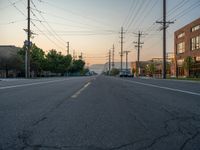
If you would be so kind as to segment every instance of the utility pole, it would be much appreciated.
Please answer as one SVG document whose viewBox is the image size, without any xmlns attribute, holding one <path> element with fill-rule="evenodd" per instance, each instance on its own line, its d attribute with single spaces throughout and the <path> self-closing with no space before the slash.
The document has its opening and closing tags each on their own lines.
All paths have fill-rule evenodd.
<svg viewBox="0 0 200 150">
<path fill-rule="evenodd" d="M 67 42 L 67 55 L 69 55 L 69 42 Z"/>
<path fill-rule="evenodd" d="M 79 59 L 81 59 L 82 61 L 83 57 L 83 53 L 81 51 L 81 56 L 80 54 Z"/>
<path fill-rule="evenodd" d="M 73 60 L 77 59 L 76 58 L 75 54 L 76 56 L 75 51 L 75 50 L 73 50 Z"/>
<path fill-rule="evenodd" d="M 171 24 L 175 22 L 166 21 L 166 0 L 163 0 L 163 21 L 157 21 L 155 22 L 163 25 L 162 31 L 163 29 L 163 60 L 162 73 L 163 79 L 166 79 L 166 30 L 170 23 Z"/>
<path fill-rule="evenodd" d="M 27 25 L 27 43 L 25 44 L 27 47 L 25 55 L 25 76 L 26 78 L 30 78 L 30 55 L 31 43 L 30 39 L 31 35 L 30 26 L 30 0 L 26 1 L 28 2 L 27 11 L 28 9 Z"/>
<path fill-rule="evenodd" d="M 110 76 L 111 68 L 111 50 L 109 50 L 109 74 Z"/>
<path fill-rule="evenodd" d="M 128 53 L 130 53 L 130 51 L 124 51 L 124 52 L 126 55 L 126 72 L 128 69 Z"/>
<path fill-rule="evenodd" d="M 137 35 L 138 37 L 138 41 L 133 43 L 138 44 L 134 46 L 138 49 L 137 57 L 137 61 L 136 66 L 137 64 L 136 72 L 139 77 L 140 73 L 140 48 L 142 48 L 142 44 L 144 44 L 144 42 L 141 42 L 141 36 L 145 35 L 140 31 L 139 31 Z"/>
<path fill-rule="evenodd" d="M 123 27 L 121 27 L 121 33 L 120 31 L 121 37 L 120 36 L 121 40 L 121 53 L 120 51 L 121 61 L 120 69 L 122 72 L 123 66 L 123 37 L 124 39 L 123 33 L 124 35 Z"/>
<path fill-rule="evenodd" d="M 115 64 L 114 60 L 115 50 L 114 44 L 113 43 L 112 56 L 112 68 L 114 68 Z"/>
</svg>

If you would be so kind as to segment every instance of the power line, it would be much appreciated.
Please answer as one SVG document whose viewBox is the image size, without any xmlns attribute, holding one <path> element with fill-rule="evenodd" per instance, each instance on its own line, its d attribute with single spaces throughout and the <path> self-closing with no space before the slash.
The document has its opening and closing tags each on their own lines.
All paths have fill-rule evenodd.
<svg viewBox="0 0 200 150">
<path fill-rule="evenodd" d="M 173 14 L 180 9 L 189 2 L 191 2 L 187 0 L 183 0 L 175 6 L 170 10 L 169 10 L 167 14 L 168 18 L 171 14 Z"/>
<path fill-rule="evenodd" d="M 148 15 L 150 15 L 152 11 L 156 5 L 156 3 L 157 5 L 159 0 L 155 0 L 153 4 L 148 11 L 148 9 L 145 9 L 147 10 L 145 15 L 144 13 L 144 17 L 140 17 L 142 18 L 138 24 L 137 28 L 141 26 L 142 22 L 144 22 L 144 21 Z M 149 2 L 150 2 L 150 1 L 149 0 Z"/>
<path fill-rule="evenodd" d="M 182 11 L 175 16 L 171 18 L 173 20 L 179 18 L 183 16 L 190 11 L 191 11 L 200 6 L 200 0 L 196 5 L 196 2 L 192 4 L 186 9 Z"/>
<path fill-rule="evenodd" d="M 65 45 L 65 40 L 64 40 L 60 37 L 59 37 L 52 27 L 50 25 L 46 20 L 40 12 L 39 14 L 41 17 L 45 22 L 46 23 L 50 30 L 48 30 L 48 28 L 46 28 L 45 24 L 44 26 L 42 22 L 39 22 L 50 32 L 48 33 L 51 33 L 55 38 L 55 39 L 63 45 Z M 32 5 L 35 7 L 36 10 L 37 8 L 33 1 L 31 0 Z M 37 15 L 33 13 L 33 10 L 32 12 L 37 19 L 40 19 L 36 16 Z"/>
<path fill-rule="evenodd" d="M 121 25 L 124 26 L 125 26 L 125 24 L 128 20 L 129 22 L 129 18 L 131 17 L 132 12 L 134 9 L 133 10 L 134 7 L 132 6 L 135 6 L 135 3 L 133 3 L 137 1 L 133 0 L 131 4 L 129 9 L 128 14 L 125 19 L 123 24 Z M 136 4 L 137 6 L 137 3 Z"/>
<path fill-rule="evenodd" d="M 138 8 L 136 7 L 132 17 L 133 18 L 129 20 L 131 20 L 127 25 L 127 31 L 128 31 L 130 27 L 133 23 L 136 18 L 136 17 L 139 13 L 139 12 L 141 9 L 143 5 L 142 1 L 140 1 L 137 3 L 138 5 L 137 4 Z M 139 3 L 140 2 L 142 3 Z"/>
<path fill-rule="evenodd" d="M 8 0 L 10 4 L 0 8 L 0 10 L 6 9 L 6 8 L 14 5 L 22 1 L 23 0 L 17 0 L 13 2 L 12 2 L 9 0 Z"/>
<path fill-rule="evenodd" d="M 14 24 L 19 22 L 23 22 L 27 20 L 15 20 L 17 21 L 12 21 L 5 23 L 7 22 L 3 23 L 0 23 L 0 25 L 5 25 Z"/>
<path fill-rule="evenodd" d="M 94 18 L 90 16 L 83 15 L 80 13 L 75 12 L 70 10 L 66 10 L 66 8 L 61 7 L 50 2 L 49 1 L 39 0 L 40 2 L 44 2 L 43 3 L 48 5 L 52 7 L 57 9 L 62 10 L 76 16 L 78 16 L 86 20 L 95 22 L 96 23 L 100 24 L 104 26 L 108 26 L 111 27 L 111 25 L 105 25 L 105 22 L 100 21 L 95 18 Z"/>
<path fill-rule="evenodd" d="M 17 10 L 19 11 L 17 12 L 20 12 L 23 16 L 27 17 L 26 16 L 23 11 L 21 11 L 15 4 L 17 3 L 13 3 L 9 0 L 8 0 L 13 7 Z"/>
<path fill-rule="evenodd" d="M 44 36 L 57 47 L 61 48 L 62 49 L 62 47 L 61 47 L 56 43 L 55 42 L 55 41 L 50 38 L 41 30 L 39 29 L 41 28 L 37 27 L 37 25 L 32 22 L 34 21 L 31 21 L 31 24 L 38 30 L 42 33 L 43 33 Z"/>
</svg>

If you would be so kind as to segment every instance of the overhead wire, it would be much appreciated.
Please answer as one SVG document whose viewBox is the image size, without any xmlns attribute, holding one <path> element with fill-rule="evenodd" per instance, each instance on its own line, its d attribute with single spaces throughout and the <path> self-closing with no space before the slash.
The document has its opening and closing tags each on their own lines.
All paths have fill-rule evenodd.
<svg viewBox="0 0 200 150">
<path fill-rule="evenodd" d="M 61 48 L 61 49 L 63 48 L 59 46 L 55 41 L 50 38 L 44 33 L 43 32 L 43 30 L 42 32 L 38 26 L 37 28 L 37 26 L 32 20 L 31 23 L 36 29 L 38 29 L 42 34 L 43 33 L 44 36 L 50 41 L 57 47 Z"/>
<path fill-rule="evenodd" d="M 100 21 L 95 18 L 94 18 L 90 16 L 83 15 L 80 13 L 75 12 L 70 10 L 67 10 L 67 9 L 54 4 L 48 1 L 43 0 L 39 0 L 39 2 L 43 2 L 43 3 L 48 5 L 52 7 L 57 9 L 62 10 L 76 16 L 78 16 L 84 19 L 85 20 L 91 21 L 102 25 L 105 27 L 107 27 L 107 26 L 111 27 L 111 25 L 105 25 L 105 22 Z"/>
<path fill-rule="evenodd" d="M 24 0 L 17 0 L 13 2 L 12 2 L 8 0 L 10 4 L 2 7 L 0 7 L 0 10 L 2 10 L 14 5 Z"/>
<path fill-rule="evenodd" d="M 18 20 L 7 22 L 3 22 L 5 23 L 0 22 L 0 25 L 5 25 L 14 24 L 19 22 L 23 22 L 27 20 L 25 19 L 23 20 Z"/>
<path fill-rule="evenodd" d="M 62 45 L 58 45 L 56 42 L 56 45 L 54 39 L 53 41 L 50 37 L 49 38 L 48 35 L 44 33 L 41 29 L 39 31 L 46 37 L 48 37 L 48 39 L 48 40 L 51 39 L 50 41 L 52 41 L 50 42 L 54 41 L 53 43 L 62 50 L 66 47 L 65 46 L 64 42 L 59 39 L 55 34 L 53 30 L 52 32 L 52 30 L 49 26 L 48 28 L 45 24 L 42 23 L 44 22 L 40 22 L 40 23 L 48 32 L 55 40 L 61 44 Z M 32 14 L 35 18 L 39 20 L 38 16 L 34 13 L 32 9 L 30 10 Z M 31 1 L 32 4 L 37 10 L 36 6 L 32 1 L 32 0 Z M 45 19 L 44 17 L 43 19 Z"/>
<path fill-rule="evenodd" d="M 27 17 L 26 16 L 23 11 L 20 10 L 16 5 L 16 3 L 14 3 L 9 0 L 8 0 L 11 5 L 17 10 L 19 11 L 17 12 L 20 12 L 23 16 Z"/>
</svg>

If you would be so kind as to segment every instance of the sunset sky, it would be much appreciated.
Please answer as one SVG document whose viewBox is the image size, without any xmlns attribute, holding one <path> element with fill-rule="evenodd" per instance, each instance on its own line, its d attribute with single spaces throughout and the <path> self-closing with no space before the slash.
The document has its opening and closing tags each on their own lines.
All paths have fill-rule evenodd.
<svg viewBox="0 0 200 150">
<path fill-rule="evenodd" d="M 116 61 L 119 61 L 120 43 L 120 31 L 122 25 L 125 31 L 124 40 L 124 50 L 130 50 L 129 61 L 135 61 L 137 52 L 132 42 L 137 41 L 137 37 L 132 33 L 137 33 L 139 30 L 146 34 L 142 39 L 144 43 L 141 53 L 141 60 L 146 60 L 157 57 L 162 57 L 162 32 L 159 30 L 161 25 L 155 24 L 156 20 L 161 21 L 162 17 L 162 0 L 32 0 L 31 5 L 31 32 L 37 33 L 31 41 L 47 52 L 51 49 L 55 49 L 66 55 L 66 47 L 68 40 L 70 43 L 70 52 L 72 55 L 74 50 L 77 56 L 82 52 L 87 64 L 102 64 L 106 63 L 107 59 L 108 50 L 111 49 L 113 44 L 116 46 L 115 55 Z M 27 29 L 27 22 L 26 18 L 27 14 L 27 0 L 0 0 L 0 45 L 9 45 L 22 46 L 27 36 L 23 29 Z M 174 47 L 173 42 L 173 38 L 174 31 L 200 17 L 200 0 L 167 0 L 167 20 L 175 21 L 175 23 L 171 24 L 167 31 L 167 52 L 173 52 Z"/>
</svg>

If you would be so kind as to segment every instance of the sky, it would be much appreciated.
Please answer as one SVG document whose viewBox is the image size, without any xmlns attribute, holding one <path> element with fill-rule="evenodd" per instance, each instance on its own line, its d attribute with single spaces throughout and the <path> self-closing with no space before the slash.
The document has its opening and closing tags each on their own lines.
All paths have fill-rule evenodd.
<svg viewBox="0 0 200 150">
<path fill-rule="evenodd" d="M 31 31 L 36 35 L 30 40 L 46 52 L 52 49 L 55 49 L 65 55 L 67 52 L 67 42 L 70 41 L 70 54 L 74 54 L 77 56 L 83 53 L 83 57 L 87 64 L 87 65 L 98 64 L 105 64 L 108 60 L 108 53 L 114 43 L 115 49 L 115 61 L 120 61 L 120 32 L 122 25 L 124 29 L 124 50 L 130 51 L 128 59 L 130 61 L 136 61 L 137 57 L 137 51 L 133 42 L 137 40 L 137 34 L 139 30 L 145 35 L 140 39 L 144 43 L 141 52 L 140 60 L 149 60 L 153 58 L 162 58 L 162 31 L 160 31 L 161 25 L 154 22 L 162 20 L 162 4 L 163 0 L 31 0 Z M 23 46 L 23 42 L 26 40 L 27 36 L 23 29 L 27 29 L 27 0 L 0 0 L 0 45 L 13 45 L 21 47 Z M 171 24 L 167 30 L 167 52 L 174 52 L 174 33 L 175 31 L 200 17 L 200 0 L 167 0 L 167 21 L 174 21 L 174 24 Z"/>
</svg>

